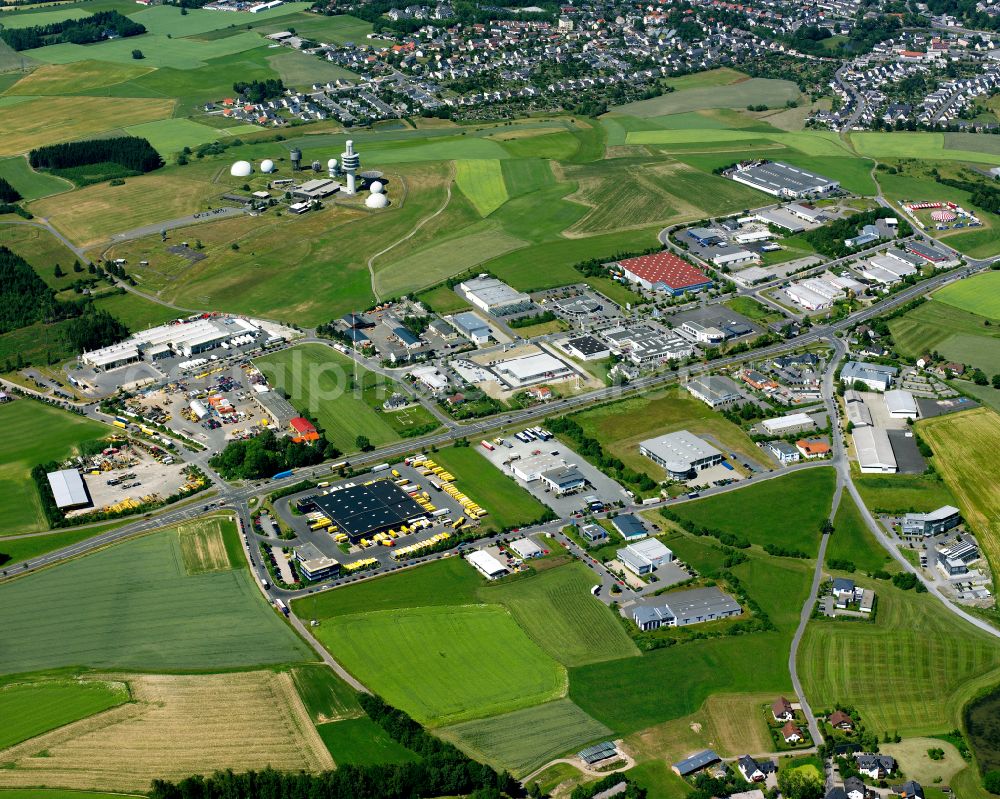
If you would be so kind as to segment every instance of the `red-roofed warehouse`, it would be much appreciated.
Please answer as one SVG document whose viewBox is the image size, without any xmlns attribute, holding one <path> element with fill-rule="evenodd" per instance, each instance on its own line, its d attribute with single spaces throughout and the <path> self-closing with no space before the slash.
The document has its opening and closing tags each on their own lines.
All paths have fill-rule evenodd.
<svg viewBox="0 0 1000 799">
<path fill-rule="evenodd" d="M 712 281 L 705 274 L 682 259 L 668 252 L 662 252 L 628 259 L 618 262 L 626 278 L 631 281 L 649 290 L 665 291 L 675 296 L 688 292 L 697 292 L 712 286 Z"/>
<path fill-rule="evenodd" d="M 294 417 L 289 423 L 291 430 L 295 433 L 303 436 L 311 433 L 314 434 L 317 432 L 313 424 L 308 420 L 302 417 Z"/>
</svg>

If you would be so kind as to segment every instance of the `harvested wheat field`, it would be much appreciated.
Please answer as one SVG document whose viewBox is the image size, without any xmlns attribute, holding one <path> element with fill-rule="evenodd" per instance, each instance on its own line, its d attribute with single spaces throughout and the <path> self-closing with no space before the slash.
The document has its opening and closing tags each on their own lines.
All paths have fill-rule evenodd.
<svg viewBox="0 0 1000 799">
<path fill-rule="evenodd" d="M 147 790 L 152 779 L 159 777 L 171 779 L 228 768 L 239 771 L 270 766 L 287 771 L 331 769 L 334 765 L 295 689 L 290 674 L 262 671 L 215 675 L 113 675 L 101 678 L 127 681 L 135 701 L 66 726 L 0 752 L 0 788 L 35 786 L 131 792 Z"/>
<path fill-rule="evenodd" d="M 179 526 L 178 531 L 182 558 L 186 573 L 190 575 L 223 571 L 227 571 L 233 568 L 223 537 L 222 530 L 214 519 L 204 519 Z"/>
</svg>

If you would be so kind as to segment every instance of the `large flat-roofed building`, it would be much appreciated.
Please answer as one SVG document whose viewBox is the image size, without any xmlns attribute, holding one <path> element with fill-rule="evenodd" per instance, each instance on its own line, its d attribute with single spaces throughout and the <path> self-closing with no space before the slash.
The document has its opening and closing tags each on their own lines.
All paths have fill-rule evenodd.
<svg viewBox="0 0 1000 799">
<path fill-rule="evenodd" d="M 654 461 L 666 471 L 671 478 L 681 480 L 687 479 L 694 473 L 723 462 L 723 454 L 717 449 L 688 431 L 681 430 L 643 441 L 639 445 L 640 453 Z"/>
<path fill-rule="evenodd" d="M 871 426 L 855 428 L 852 434 L 861 473 L 895 473 L 898 469 L 895 457 L 887 431 L 883 428 Z"/>
<path fill-rule="evenodd" d="M 799 412 L 776 418 L 763 420 L 760 425 L 768 434 L 775 435 L 783 435 L 811 430 L 816 428 L 816 424 L 812 417 L 805 413 Z"/>
<path fill-rule="evenodd" d="M 557 495 L 561 495 L 582 489 L 588 484 L 587 479 L 576 466 L 570 465 L 543 472 L 541 478 L 548 488 Z"/>
<path fill-rule="evenodd" d="M 628 609 L 638 627 L 644 631 L 655 630 L 662 626 L 686 626 L 736 616 L 742 613 L 742 607 L 731 597 L 716 587 L 708 587 L 675 592 L 659 596 L 640 599 Z"/>
<path fill-rule="evenodd" d="M 508 309 L 526 307 L 532 303 L 529 294 L 515 290 L 507 284 L 489 275 L 480 276 L 460 283 L 458 289 L 470 303 L 484 311 L 491 314 L 501 312 Z"/>
<path fill-rule="evenodd" d="M 661 252 L 653 254 L 626 259 L 617 263 L 628 280 L 652 291 L 661 291 L 677 296 L 689 292 L 695 292 L 712 287 L 712 280 L 701 271 L 679 257 L 667 252 Z"/>
<path fill-rule="evenodd" d="M 319 580 L 332 575 L 339 570 L 340 565 L 337 560 L 324 554 L 312 543 L 307 542 L 295 549 L 295 557 L 302 575 L 309 580 Z"/>
<path fill-rule="evenodd" d="M 487 344 L 493 334 L 489 325 L 477 315 L 471 312 L 463 312 L 450 317 L 450 322 L 461 335 L 478 345 Z"/>
<path fill-rule="evenodd" d="M 950 261 L 951 257 L 947 252 L 917 240 L 911 240 L 904 245 L 907 251 L 921 258 L 926 262 L 938 264 Z"/>
<path fill-rule="evenodd" d="M 885 391 L 884 399 L 888 413 L 893 418 L 909 418 L 916 419 L 918 416 L 918 407 L 915 399 L 912 394 L 908 391 L 900 389 Z"/>
<path fill-rule="evenodd" d="M 363 485 L 348 485 L 334 490 L 327 494 L 317 494 L 308 501 L 317 508 L 354 542 L 394 528 L 398 528 L 413 518 L 425 515 L 424 509 L 390 479 L 379 479 Z"/>
<path fill-rule="evenodd" d="M 647 536 L 648 532 L 642 521 L 636 516 L 629 514 L 623 514 L 615 517 L 611 519 L 612 526 L 625 541 L 633 541 L 641 539 Z"/>
<path fill-rule="evenodd" d="M 65 469 L 46 474 L 56 505 L 60 510 L 67 511 L 90 506 L 92 502 L 84 481 L 79 471 L 75 469 Z"/>
<path fill-rule="evenodd" d="M 796 233 L 803 232 L 806 228 L 801 219 L 784 208 L 778 207 L 779 208 L 770 209 L 756 213 L 755 218 L 759 221 L 770 225 L 774 225 L 792 233 Z"/>
<path fill-rule="evenodd" d="M 781 162 L 773 162 L 765 161 L 737 167 L 731 174 L 732 179 L 776 197 L 795 199 L 815 195 L 825 195 L 840 188 L 839 182 L 813 172 Z"/>
<path fill-rule="evenodd" d="M 629 545 L 616 551 L 617 560 L 628 570 L 639 576 L 650 574 L 659 567 L 674 560 L 674 553 L 656 538 L 649 538 Z"/>
<path fill-rule="evenodd" d="M 500 578 L 508 573 L 508 568 L 487 551 L 483 550 L 476 550 L 466 555 L 466 560 L 472 565 L 487 579 L 492 581 Z"/>
<path fill-rule="evenodd" d="M 690 356 L 694 351 L 693 344 L 675 333 L 656 329 L 646 325 L 637 325 L 631 328 L 619 327 L 610 330 L 602 331 L 601 335 L 612 347 L 637 366 L 641 366 L 681 359 Z"/>
<path fill-rule="evenodd" d="M 305 200 L 321 199 L 331 195 L 340 190 L 340 184 L 333 180 L 326 178 L 321 178 L 307 181 L 291 190 L 292 196 L 298 199 Z"/>
<path fill-rule="evenodd" d="M 607 344 L 592 335 L 584 335 L 566 340 L 561 346 L 571 355 L 582 360 L 596 360 L 610 357 L 610 350 Z"/>
<path fill-rule="evenodd" d="M 929 536 L 939 534 L 955 527 L 961 523 L 961 514 L 958 508 L 951 506 L 944 506 L 928 513 L 908 513 L 903 517 L 901 526 L 903 536 Z"/>
<path fill-rule="evenodd" d="M 493 370 L 510 388 L 518 388 L 545 381 L 559 381 L 572 377 L 575 373 L 568 365 L 551 354 L 544 352 L 503 361 L 494 365 Z"/>
<path fill-rule="evenodd" d="M 678 776 L 685 777 L 695 773 L 722 761 L 720 757 L 714 750 L 705 750 L 672 765 L 671 768 Z"/>
<path fill-rule="evenodd" d="M 713 376 L 706 376 L 691 380 L 685 384 L 686 390 L 694 396 L 713 408 L 740 400 L 743 397 L 728 378 Z"/>
<path fill-rule="evenodd" d="M 887 391 L 891 387 L 893 380 L 898 373 L 898 369 L 894 367 L 864 362 L 848 361 L 841 370 L 840 379 L 850 386 L 855 382 L 859 382 L 873 390 Z"/>
</svg>

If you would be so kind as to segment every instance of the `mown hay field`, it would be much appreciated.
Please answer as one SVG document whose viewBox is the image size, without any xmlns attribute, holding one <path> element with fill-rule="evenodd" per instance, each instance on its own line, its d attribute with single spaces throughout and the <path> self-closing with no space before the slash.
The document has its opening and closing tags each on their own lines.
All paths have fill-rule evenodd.
<svg viewBox="0 0 1000 799">
<path fill-rule="evenodd" d="M 551 760 L 578 750 L 587 745 L 610 736 L 610 729 L 588 715 L 567 698 L 490 718 L 468 721 L 439 730 L 439 734 L 456 744 L 474 758 L 500 769 L 507 769 L 517 776 L 522 776 Z"/>
<path fill-rule="evenodd" d="M 153 71 L 152 67 L 135 64 L 127 64 L 88 60 L 70 64 L 45 64 L 28 74 L 4 92 L 5 95 L 52 96 L 87 93 L 92 90 L 126 82 L 147 74 Z"/>
<path fill-rule="evenodd" d="M 113 679 L 127 681 L 135 701 L 34 738 L 0 753 L 0 761 L 14 766 L 0 770 L 0 787 L 7 788 L 43 785 L 60 788 L 144 791 L 153 778 L 177 779 L 226 767 L 238 771 L 272 766 L 278 769 L 316 771 L 332 768 L 334 764 L 296 692 L 290 674 L 262 671 L 213 675 L 112 675 Z"/>
<path fill-rule="evenodd" d="M 994 573 L 1000 572 L 1000 484 L 996 475 L 997 453 L 1000 449 L 1000 414 L 989 408 L 982 407 L 968 412 L 937 417 L 919 423 L 918 430 L 934 452 L 933 464 L 957 499 L 963 516 L 975 534 L 980 547 L 988 559 Z"/>
<path fill-rule="evenodd" d="M 532 706 L 565 695 L 567 673 L 520 629 L 508 612 L 499 606 L 460 606 L 415 608 L 340 616 L 324 621 L 316 631 L 317 637 L 350 672 L 392 704 L 404 710 L 422 723 L 435 726 Z"/>
<path fill-rule="evenodd" d="M 174 99 L 83 97 L 40 97 L 27 99 L 12 105 L 0 105 L 0 155 L 18 155 L 40 146 L 77 139 L 112 129 L 168 117 L 174 108 Z"/>
<path fill-rule="evenodd" d="M 991 636 L 961 622 L 938 605 L 938 600 L 926 594 L 900 591 L 881 581 L 876 587 L 878 599 L 877 619 L 871 624 L 811 621 L 797 656 L 805 690 L 816 712 L 844 702 L 857 708 L 868 729 L 877 733 L 898 731 L 903 736 L 938 733 L 958 727 L 963 704 L 979 689 L 1000 679 L 1000 647 Z"/>
</svg>

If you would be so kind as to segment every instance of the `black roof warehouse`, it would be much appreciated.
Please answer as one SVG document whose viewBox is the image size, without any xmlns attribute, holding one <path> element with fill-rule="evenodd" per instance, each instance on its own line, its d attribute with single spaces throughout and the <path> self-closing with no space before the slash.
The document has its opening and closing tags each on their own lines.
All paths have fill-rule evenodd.
<svg viewBox="0 0 1000 799">
<path fill-rule="evenodd" d="M 354 541 L 394 528 L 398 528 L 409 520 L 424 515 L 424 509 L 389 479 L 380 479 L 366 484 L 349 486 L 312 497 L 308 500 Z"/>
</svg>

